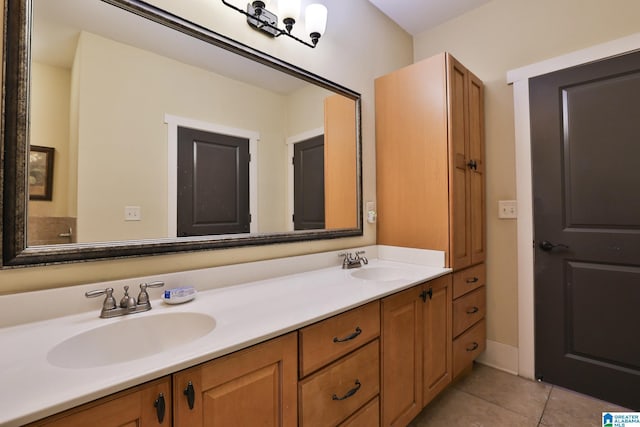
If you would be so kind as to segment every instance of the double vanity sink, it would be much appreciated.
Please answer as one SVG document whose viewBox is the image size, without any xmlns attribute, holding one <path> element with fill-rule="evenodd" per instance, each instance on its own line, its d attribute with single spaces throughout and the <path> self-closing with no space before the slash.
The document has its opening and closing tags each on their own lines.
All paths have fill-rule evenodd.
<svg viewBox="0 0 640 427">
<path fill-rule="evenodd" d="M 127 318 L 74 335 L 52 348 L 47 354 L 47 362 L 56 367 L 74 369 L 92 368 L 131 361 L 162 352 L 169 349 L 186 344 L 210 333 L 215 327 L 216 323 L 213 317 L 207 314 L 192 312 L 169 312 L 143 317 L 135 317 Z"/>
<path fill-rule="evenodd" d="M 108 319 L 99 318 L 99 310 L 95 310 L 7 327 L 0 328 L 1 353 L 0 426 L 21 425 L 115 392 L 201 363 L 303 327 L 449 272 L 439 261 L 440 256 L 422 252 L 416 259 L 426 261 L 420 264 L 404 262 L 402 257 L 387 259 L 372 256 L 368 265 L 353 269 L 341 269 L 333 253 L 329 254 L 335 266 L 217 288 L 208 287 L 206 283 L 181 283 L 194 286 L 200 291 L 195 300 L 181 305 L 168 305 L 151 295 L 152 311 Z M 216 281 L 216 267 L 209 276 L 212 283 Z M 252 264 L 244 264 L 242 268 L 252 268 Z M 257 268 L 265 268 L 263 261 Z"/>
</svg>

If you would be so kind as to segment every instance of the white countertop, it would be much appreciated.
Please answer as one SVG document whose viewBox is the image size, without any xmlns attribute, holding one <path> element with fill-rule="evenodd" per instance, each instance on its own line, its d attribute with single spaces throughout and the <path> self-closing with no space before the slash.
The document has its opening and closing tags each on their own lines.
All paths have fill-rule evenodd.
<svg viewBox="0 0 640 427">
<path fill-rule="evenodd" d="M 200 290 L 195 300 L 181 305 L 167 305 L 158 298 L 151 301 L 153 309 L 147 312 L 110 319 L 99 319 L 99 311 L 94 310 L 71 315 L 0 328 L 0 426 L 18 426 L 130 387 L 230 353 L 294 330 L 447 273 L 448 268 L 376 258 L 360 269 L 342 270 L 339 265 L 231 286 L 207 290 Z M 89 368 L 62 368 L 54 366 L 47 361 L 47 354 L 56 345 L 73 336 L 108 324 L 146 316 L 156 316 L 170 312 L 191 312 L 207 314 L 215 318 L 216 326 L 211 332 L 195 340 L 153 355 L 121 363 Z M 391 280 L 366 280 L 353 277 L 352 272 L 382 267 L 402 270 L 402 278 Z M 113 345 L 135 345 L 113 339 Z"/>
</svg>

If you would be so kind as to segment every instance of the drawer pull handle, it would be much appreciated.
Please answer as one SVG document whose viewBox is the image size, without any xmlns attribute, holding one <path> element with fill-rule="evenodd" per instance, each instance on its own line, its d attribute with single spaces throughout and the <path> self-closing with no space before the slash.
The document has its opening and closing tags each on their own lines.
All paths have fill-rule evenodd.
<svg viewBox="0 0 640 427">
<path fill-rule="evenodd" d="M 164 397 L 163 393 L 159 393 L 158 398 L 155 400 L 154 405 L 155 409 L 156 407 L 156 412 L 157 418 L 159 423 L 162 424 L 165 416 L 166 406 Z"/>
<path fill-rule="evenodd" d="M 471 346 L 471 347 L 466 348 L 466 351 L 469 352 L 476 351 L 474 350 L 478 349 L 479 345 L 477 342 L 473 342 Z"/>
<path fill-rule="evenodd" d="M 479 280 L 479 278 L 477 277 L 472 277 L 474 278 L 470 278 L 466 279 L 466 283 L 470 283 L 469 284 L 478 282 Z"/>
<path fill-rule="evenodd" d="M 184 390 L 183 392 L 187 399 L 187 402 L 190 410 L 193 410 L 195 401 L 195 391 L 193 385 L 191 381 L 189 381 L 187 386 Z"/>
<path fill-rule="evenodd" d="M 355 338 L 362 333 L 362 331 L 360 327 L 355 327 L 355 332 L 343 338 L 334 337 L 333 340 L 334 343 L 339 343 L 349 341 Z"/>
<path fill-rule="evenodd" d="M 479 310 L 480 309 L 476 306 L 475 306 L 471 308 L 466 311 L 467 314 L 474 314 L 478 312 Z"/>
<path fill-rule="evenodd" d="M 359 380 L 357 378 L 355 381 L 355 387 L 348 391 L 344 396 L 340 397 L 339 397 L 335 394 L 332 395 L 332 400 L 336 400 L 339 401 L 344 400 L 352 396 L 361 388 L 361 384 Z"/>
</svg>

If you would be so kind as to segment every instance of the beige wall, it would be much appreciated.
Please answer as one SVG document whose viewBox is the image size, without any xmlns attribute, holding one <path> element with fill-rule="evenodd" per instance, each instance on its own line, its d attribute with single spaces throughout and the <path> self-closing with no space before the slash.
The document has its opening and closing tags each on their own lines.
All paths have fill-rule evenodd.
<svg viewBox="0 0 640 427">
<path fill-rule="evenodd" d="M 168 114 L 232 128 L 258 132 L 260 136 L 257 152 L 253 159 L 257 161 L 259 203 L 258 216 L 259 232 L 285 231 L 286 193 L 286 155 L 284 118 L 287 110 L 287 96 L 246 84 L 152 53 L 85 32 L 80 35 L 76 57 L 79 61 L 79 117 L 78 242 L 156 238 L 167 237 L 167 128 L 163 115 Z M 140 206 L 142 221 L 123 221 L 124 206 Z M 318 99 L 317 122 L 322 122 L 322 99 Z"/>
<path fill-rule="evenodd" d="M 373 81 L 376 77 L 411 63 L 413 57 L 411 37 L 396 26 L 366 0 L 323 0 L 329 11 L 327 32 L 315 50 L 285 38 L 271 39 L 249 28 L 240 14 L 224 6 L 221 2 L 205 0 L 155 0 L 151 2 L 185 18 L 249 45 L 356 91 L 362 94 L 363 166 L 363 199 L 375 200 L 375 167 L 374 102 Z M 212 251 L 131 259 L 0 270 L 0 293 L 9 293 L 42 288 L 65 286 L 219 265 L 366 245 L 375 243 L 375 225 L 364 224 L 364 236 L 342 239 Z M 303 0 L 303 5 L 311 2 Z"/>
<path fill-rule="evenodd" d="M 51 201 L 30 201 L 28 206 L 29 216 L 55 216 L 59 217 L 72 216 L 68 208 L 68 185 L 69 171 L 74 166 L 69 163 L 69 115 L 71 75 L 69 69 L 38 63 L 33 63 L 32 73 L 31 127 L 30 132 L 31 144 L 40 146 L 51 147 L 55 149 L 54 155 L 53 196 Z M 57 114 L 51 114 L 52 110 Z"/>
<path fill-rule="evenodd" d="M 511 87 L 506 84 L 506 71 L 640 31 L 640 3 L 636 0 L 495 0 L 483 6 L 414 38 L 414 56 L 416 61 L 443 51 L 449 51 L 483 80 L 486 86 L 485 110 L 486 114 L 487 198 L 488 222 L 488 339 L 514 346 L 518 344 L 516 245 L 516 223 L 512 220 L 498 220 L 497 215 L 497 200 L 516 199 L 514 147 L 513 104 Z"/>
<path fill-rule="evenodd" d="M 286 128 L 288 137 L 294 136 L 323 127 L 324 123 L 324 99 L 334 93 L 315 85 L 309 85 L 292 93 L 287 99 L 287 113 Z"/>
</svg>

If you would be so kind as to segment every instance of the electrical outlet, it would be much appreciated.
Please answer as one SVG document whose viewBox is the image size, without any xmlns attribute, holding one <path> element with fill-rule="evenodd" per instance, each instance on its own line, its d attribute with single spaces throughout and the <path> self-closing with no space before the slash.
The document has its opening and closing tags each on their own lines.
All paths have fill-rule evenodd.
<svg viewBox="0 0 640 427">
<path fill-rule="evenodd" d="M 499 200 L 499 219 L 513 219 L 517 218 L 517 202 L 514 200 Z"/>
<path fill-rule="evenodd" d="M 124 211 L 124 220 L 127 221 L 140 221 L 141 219 L 141 210 L 140 206 L 125 206 Z"/>
</svg>

